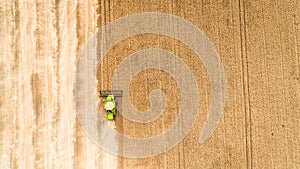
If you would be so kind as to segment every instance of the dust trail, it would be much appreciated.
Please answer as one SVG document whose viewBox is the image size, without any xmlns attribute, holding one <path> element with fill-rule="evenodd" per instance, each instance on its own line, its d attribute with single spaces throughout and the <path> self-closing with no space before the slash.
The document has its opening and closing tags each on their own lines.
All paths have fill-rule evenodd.
<svg viewBox="0 0 300 169">
<path fill-rule="evenodd" d="M 105 120 L 100 118 L 99 114 L 99 110 L 97 105 L 99 98 L 98 99 L 97 85 L 98 83 L 96 79 L 97 66 L 97 62 L 95 58 L 94 52 L 97 46 L 97 41 L 90 42 L 93 45 L 87 45 L 89 49 L 85 48 L 81 53 L 89 53 L 86 55 L 82 55 L 78 58 L 76 68 L 76 73 L 74 77 L 74 99 L 76 106 L 76 112 L 78 116 L 78 119 L 82 119 L 82 125 L 89 124 L 93 125 L 93 127 L 89 128 L 89 133 L 91 129 L 92 134 L 96 136 L 100 140 L 106 143 L 112 140 L 117 140 L 115 136 L 110 133 L 106 133 L 109 127 L 105 124 Z M 111 169 L 118 166 L 111 166 L 117 163 L 117 157 L 115 156 L 109 155 L 105 153 L 101 153 L 100 156 L 103 158 L 100 158 L 102 167 Z M 118 141 L 115 141 L 113 146 L 118 152 L 118 144 L 114 144 Z M 108 166 L 105 164 L 111 164 Z"/>
<path fill-rule="evenodd" d="M 77 44 L 77 54 L 81 53 L 81 50 L 93 33 L 96 32 L 97 26 L 97 19 L 98 15 L 96 9 L 99 8 L 98 1 L 94 0 L 88 2 L 81 0 L 77 2 L 76 19 L 76 23 L 77 27 L 76 27 L 78 43 Z M 79 123 L 76 123 L 76 135 L 75 150 L 74 166 L 80 168 L 101 168 L 103 156 L 103 151 L 87 137 Z M 84 84 L 88 79 L 85 78 L 86 74 L 82 75 L 84 77 L 80 83 Z M 72 90 L 76 91 L 77 89 L 75 85 Z M 78 75 L 74 75 L 75 79 Z M 78 56 L 77 59 L 75 62 L 78 62 Z M 76 106 L 79 104 L 75 102 Z"/>
<path fill-rule="evenodd" d="M 116 155 L 113 155 L 107 152 L 103 152 L 102 154 L 101 161 L 101 165 L 103 169 L 117 169 L 118 167 L 118 160 Z M 102 125 L 107 125 L 112 128 L 115 129 L 116 127 L 114 121 L 109 121 L 105 123 L 102 123 Z M 118 143 L 117 136 L 115 135 L 113 136 L 115 140 L 116 141 L 113 141 Z M 119 145 L 118 144 L 114 145 L 114 146 L 118 147 Z M 106 133 L 101 133 L 105 135 L 103 136 L 106 136 Z M 100 127 L 102 128 L 106 127 L 104 126 Z"/>
<path fill-rule="evenodd" d="M 101 27 L 101 25 L 106 24 L 111 21 L 111 12 L 112 14 L 111 7 L 112 3 L 109 1 L 101 1 L 99 2 L 98 2 L 97 24 L 98 27 Z M 119 163 L 118 157 L 100 149 L 99 149 L 98 153 L 100 156 L 99 161 L 101 168 L 106 169 L 114 169 L 118 168 L 118 161 Z M 116 126 L 114 122 L 112 123 L 108 122 L 107 125 L 111 126 L 110 127 L 115 129 L 116 127 Z M 102 52 L 102 48 L 105 46 L 97 46 L 97 50 Z M 95 78 L 97 74 L 97 70 L 96 69 L 94 73 Z M 96 85 L 95 87 L 97 88 L 98 81 L 96 79 Z M 105 125 L 103 122 L 102 124 L 98 124 L 101 125 Z M 103 83 L 101 83 L 101 85 L 106 85 Z M 103 126 L 99 127 L 101 128 L 105 127 Z M 117 147 L 120 145 L 114 145 Z M 99 103 L 99 99 L 97 102 Z M 116 140 L 116 135 L 115 138 Z"/>
</svg>

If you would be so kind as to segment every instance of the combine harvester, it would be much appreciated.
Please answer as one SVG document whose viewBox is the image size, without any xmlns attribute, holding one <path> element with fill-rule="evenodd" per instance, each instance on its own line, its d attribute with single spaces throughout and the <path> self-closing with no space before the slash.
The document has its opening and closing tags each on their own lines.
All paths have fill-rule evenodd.
<svg viewBox="0 0 300 169">
<path fill-rule="evenodd" d="M 106 112 L 106 122 L 112 126 L 115 126 L 115 123 L 114 123 L 117 110 L 117 97 L 122 97 L 122 91 L 120 90 L 100 90 L 100 97 L 104 97 L 103 102 L 104 109 Z"/>
</svg>

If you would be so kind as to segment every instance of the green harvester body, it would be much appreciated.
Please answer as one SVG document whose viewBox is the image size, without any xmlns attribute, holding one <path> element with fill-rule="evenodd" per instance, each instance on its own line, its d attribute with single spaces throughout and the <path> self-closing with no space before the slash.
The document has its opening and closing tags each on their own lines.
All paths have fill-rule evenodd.
<svg viewBox="0 0 300 169">
<path fill-rule="evenodd" d="M 103 101 L 104 105 L 104 109 L 105 109 L 107 115 L 106 118 L 108 120 L 114 120 L 114 117 L 116 113 L 116 102 L 113 95 L 108 95 Z"/>
<path fill-rule="evenodd" d="M 105 99 L 103 99 L 103 105 L 106 112 L 106 119 L 107 121 L 111 121 L 115 119 L 116 111 L 116 102 L 115 97 L 122 97 L 122 91 L 118 90 L 108 90 L 104 91 L 100 91 L 100 97 L 105 97 Z"/>
</svg>

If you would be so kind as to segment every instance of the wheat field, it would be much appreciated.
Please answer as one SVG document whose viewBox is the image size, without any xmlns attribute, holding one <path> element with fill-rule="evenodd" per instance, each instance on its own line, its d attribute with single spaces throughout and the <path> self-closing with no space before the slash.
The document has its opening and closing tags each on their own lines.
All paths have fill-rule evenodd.
<svg viewBox="0 0 300 169">
<path fill-rule="evenodd" d="M 133 169 L 184 168 L 188 169 L 211 168 L 262 168 L 295 169 L 300 168 L 300 80 L 299 69 L 300 33 L 300 1 L 294 0 L 273 1 L 269 0 L 256 1 L 246 0 L 209 0 L 205 1 L 191 0 L 89 0 L 48 0 L 1 0 L 0 5 L 0 122 L 0 168 L 74 168 Z M 111 76 L 118 64 L 130 54 L 142 49 L 151 48 L 159 48 L 174 52 L 183 59 L 195 74 L 201 99 L 201 106 L 192 129 L 180 143 L 166 152 L 150 158 L 129 158 L 113 155 L 103 150 L 92 141 L 87 136 L 77 118 L 74 97 L 74 74 L 78 57 L 83 47 L 94 34 L 103 26 L 121 17 L 142 12 L 159 12 L 178 16 L 192 23 L 205 33 L 214 46 L 221 60 L 226 76 L 226 103 L 222 118 L 211 138 L 203 144 L 198 143 L 199 133 L 207 116 L 211 98 L 209 78 L 203 65 L 191 50 L 180 42 L 166 36 L 150 34 L 143 34 L 126 39 L 115 46 L 107 55 L 97 73 L 98 89 L 108 89 Z M 150 107 L 148 95 L 151 90 L 159 88 L 165 92 L 168 102 L 164 115 L 151 123 L 141 124 L 130 121 L 117 114 L 116 130 L 132 137 L 146 138 L 165 131 L 176 120 L 180 102 L 179 89 L 173 79 L 166 73 L 156 70 L 148 70 L 140 73 L 134 78 L 130 89 L 133 105 L 142 112 Z"/>
</svg>

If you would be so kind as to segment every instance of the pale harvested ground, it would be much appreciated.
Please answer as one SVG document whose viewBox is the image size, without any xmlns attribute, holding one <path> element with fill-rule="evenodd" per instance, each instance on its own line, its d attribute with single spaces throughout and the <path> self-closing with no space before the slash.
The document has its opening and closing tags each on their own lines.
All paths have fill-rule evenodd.
<svg viewBox="0 0 300 169">
<path fill-rule="evenodd" d="M 156 11 L 168 13 L 185 18 L 200 28 L 208 37 L 216 48 L 221 58 L 227 78 L 227 100 L 223 118 L 213 136 L 204 144 L 200 145 L 197 140 L 208 110 L 210 96 L 208 78 L 204 68 L 191 51 L 176 40 L 155 35 L 142 35 L 130 38 L 120 43 L 108 54 L 103 66 L 108 68 L 100 77 L 107 81 L 113 70 L 108 65 L 116 66 L 122 58 L 133 52 L 150 47 L 158 47 L 172 51 L 185 60 L 196 75 L 201 95 L 201 108 L 194 128 L 180 144 L 167 152 L 156 157 L 145 159 L 136 159 L 118 158 L 118 168 L 281 168 L 300 168 L 300 125 L 299 66 L 300 2 L 296 0 L 292 1 L 249 1 L 244 0 L 192 1 L 135 1 L 104 1 L 58 1 L 41 1 L 37 3 L 30 1 L 1 1 L 0 8 L 0 43 L 0 168 L 103 168 L 103 159 L 106 154 L 86 137 L 75 116 L 72 87 L 76 56 L 92 34 L 100 27 L 109 22 L 122 16 L 147 11 Z M 177 95 L 176 84 L 167 74 L 151 70 L 139 74 L 132 84 L 133 99 L 137 108 L 146 111 L 148 105 L 144 96 L 147 91 L 154 88 L 163 88 L 171 100 L 163 118 L 147 125 L 138 125 L 121 118 L 117 122 L 117 130 L 131 136 L 144 137 L 159 133 L 172 124 L 176 117 L 179 99 Z M 108 83 L 98 85 L 102 88 L 106 88 Z M 170 88 L 164 87 L 171 82 Z M 160 77 L 161 81 L 157 81 L 155 77 Z"/>
</svg>

